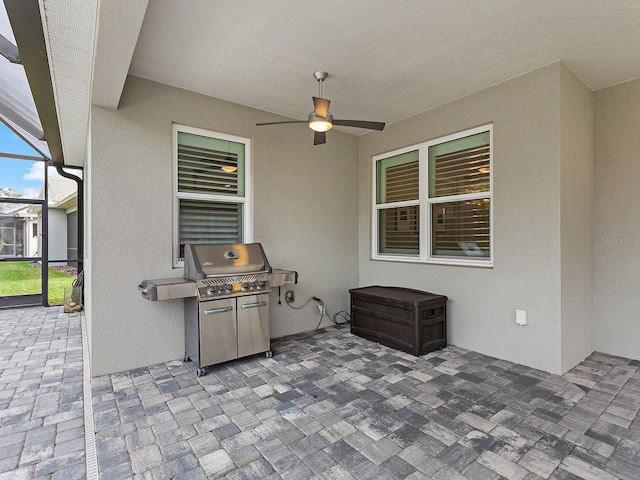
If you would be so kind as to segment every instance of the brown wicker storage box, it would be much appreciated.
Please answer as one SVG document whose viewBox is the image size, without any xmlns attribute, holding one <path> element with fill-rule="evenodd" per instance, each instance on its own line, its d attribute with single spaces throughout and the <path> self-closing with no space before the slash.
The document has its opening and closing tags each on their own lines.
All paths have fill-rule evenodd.
<svg viewBox="0 0 640 480">
<path fill-rule="evenodd" d="M 350 289 L 351 299 L 351 332 L 356 335 L 417 356 L 442 348 L 446 346 L 446 296 L 400 287 L 371 286 L 367 287 Z"/>
</svg>

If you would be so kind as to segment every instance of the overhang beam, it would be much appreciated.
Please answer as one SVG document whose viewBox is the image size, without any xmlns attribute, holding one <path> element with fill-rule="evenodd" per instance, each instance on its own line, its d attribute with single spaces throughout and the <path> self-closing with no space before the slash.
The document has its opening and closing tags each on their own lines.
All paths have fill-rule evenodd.
<svg viewBox="0 0 640 480">
<path fill-rule="evenodd" d="M 49 149 L 53 163 L 57 165 L 64 165 L 64 158 L 50 69 L 38 0 L 4 0 L 6 10 L 9 18 L 25 72 L 27 77 L 36 107 Z"/>
</svg>

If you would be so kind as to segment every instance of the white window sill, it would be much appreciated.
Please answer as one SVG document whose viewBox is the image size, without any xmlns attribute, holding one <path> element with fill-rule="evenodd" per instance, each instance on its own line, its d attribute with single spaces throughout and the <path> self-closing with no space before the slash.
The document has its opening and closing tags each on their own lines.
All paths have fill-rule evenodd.
<svg viewBox="0 0 640 480">
<path fill-rule="evenodd" d="M 410 263 L 436 265 L 443 265 L 469 267 L 493 268 L 493 264 L 492 260 L 472 260 L 464 258 L 463 259 L 443 258 L 422 259 L 417 257 L 413 257 L 396 255 L 378 255 L 371 258 L 372 261 L 382 261 L 402 263 Z"/>
</svg>

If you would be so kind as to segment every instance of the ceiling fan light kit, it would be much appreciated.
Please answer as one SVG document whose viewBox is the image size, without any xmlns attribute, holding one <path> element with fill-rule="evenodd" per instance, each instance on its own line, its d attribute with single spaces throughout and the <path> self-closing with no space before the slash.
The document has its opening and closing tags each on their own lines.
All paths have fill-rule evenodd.
<svg viewBox="0 0 640 480">
<path fill-rule="evenodd" d="M 330 100 L 322 98 L 322 82 L 328 77 L 328 73 L 324 71 L 316 71 L 313 75 L 319 84 L 319 97 L 313 97 L 314 111 L 309 114 L 307 122 L 309 127 L 314 131 L 314 145 L 318 145 L 326 143 L 326 137 L 325 132 L 331 129 L 335 125 L 368 129 L 382 131 L 386 124 L 382 122 L 377 122 L 354 120 L 334 120 L 333 115 L 329 112 Z M 280 122 L 256 123 L 257 126 L 298 123 L 306 123 L 303 121 L 284 121 Z"/>
<path fill-rule="evenodd" d="M 309 114 L 308 120 L 309 122 L 309 127 L 313 130 L 317 132 L 325 132 L 329 130 L 333 127 L 333 118 L 332 114 L 328 113 L 326 118 L 320 117 L 314 112 Z"/>
</svg>

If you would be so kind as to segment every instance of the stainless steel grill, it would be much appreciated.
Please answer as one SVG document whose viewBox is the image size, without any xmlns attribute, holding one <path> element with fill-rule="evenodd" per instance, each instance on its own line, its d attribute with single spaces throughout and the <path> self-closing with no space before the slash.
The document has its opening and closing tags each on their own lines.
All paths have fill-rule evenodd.
<svg viewBox="0 0 640 480">
<path fill-rule="evenodd" d="M 197 376 L 205 375 L 207 366 L 258 353 L 264 353 L 271 358 L 269 319 L 269 294 L 275 286 L 297 283 L 297 272 L 272 269 L 260 243 L 247 244 L 185 245 L 184 278 L 176 279 L 144 280 L 138 287 L 145 299 L 154 300 L 184 298 L 185 324 L 185 361 L 192 360 L 198 364 Z"/>
<path fill-rule="evenodd" d="M 185 255 L 184 278 L 197 281 L 197 295 L 201 301 L 210 299 L 244 295 L 257 292 L 262 292 L 266 293 L 271 291 L 270 276 L 272 271 L 261 244 L 257 243 L 249 244 L 191 245 L 185 245 Z"/>
</svg>

